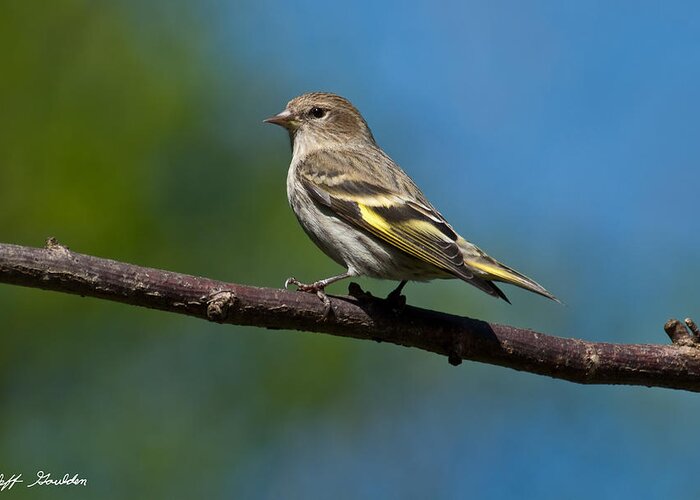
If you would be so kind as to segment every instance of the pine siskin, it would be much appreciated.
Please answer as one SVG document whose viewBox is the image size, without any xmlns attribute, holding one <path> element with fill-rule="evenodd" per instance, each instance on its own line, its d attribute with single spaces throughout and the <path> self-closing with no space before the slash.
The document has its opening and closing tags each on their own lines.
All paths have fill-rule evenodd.
<svg viewBox="0 0 700 500">
<path fill-rule="evenodd" d="M 458 235 L 443 217 L 430 203 L 412 180 L 377 144 L 364 118 L 348 100 L 335 94 L 314 92 L 302 95 L 291 100 L 284 111 L 264 121 L 287 128 L 292 143 L 293 153 L 287 179 L 287 193 L 290 204 L 305 232 L 328 256 L 347 269 L 345 273 L 306 285 L 291 277 L 284 285 L 295 284 L 299 290 L 315 293 L 329 306 L 324 290 L 329 284 L 354 275 L 401 281 L 390 297 L 397 298 L 408 280 L 424 281 L 440 278 L 459 278 L 492 296 L 508 300 L 506 296 L 493 282 L 498 281 L 512 284 L 557 301 L 555 297 L 535 281 L 500 263 Z"/>
</svg>

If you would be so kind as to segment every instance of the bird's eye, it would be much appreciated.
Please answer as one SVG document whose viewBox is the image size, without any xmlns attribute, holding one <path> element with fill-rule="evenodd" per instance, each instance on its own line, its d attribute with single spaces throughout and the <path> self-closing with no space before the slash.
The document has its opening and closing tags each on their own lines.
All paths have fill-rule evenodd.
<svg viewBox="0 0 700 500">
<path fill-rule="evenodd" d="M 313 107 L 309 112 L 310 115 L 315 118 L 322 118 L 326 113 L 324 109 L 317 107 Z"/>
</svg>

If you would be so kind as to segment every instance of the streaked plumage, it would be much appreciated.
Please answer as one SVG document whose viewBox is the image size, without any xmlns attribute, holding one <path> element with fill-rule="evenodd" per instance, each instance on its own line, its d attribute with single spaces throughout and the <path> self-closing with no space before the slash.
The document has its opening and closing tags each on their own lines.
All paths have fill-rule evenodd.
<svg viewBox="0 0 700 500">
<path fill-rule="evenodd" d="M 326 93 L 308 93 L 293 99 L 284 111 L 265 121 L 284 126 L 289 132 L 293 148 L 293 155 L 287 178 L 287 191 L 289 202 L 305 232 L 331 258 L 347 269 L 347 273 L 308 285 L 289 279 L 303 290 L 321 293 L 328 284 L 349 276 L 362 276 L 401 281 L 459 278 L 494 296 L 509 300 L 492 281 L 510 283 L 552 299 L 558 300 L 537 283 L 492 258 L 457 234 L 404 171 L 380 149 L 364 119 L 349 101 L 337 95 Z"/>
</svg>

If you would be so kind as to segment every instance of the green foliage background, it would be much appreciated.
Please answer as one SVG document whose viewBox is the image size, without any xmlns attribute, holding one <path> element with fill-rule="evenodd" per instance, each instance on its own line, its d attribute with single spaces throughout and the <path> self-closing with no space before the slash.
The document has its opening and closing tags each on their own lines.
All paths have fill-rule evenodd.
<svg viewBox="0 0 700 500">
<path fill-rule="evenodd" d="M 289 154 L 277 131 L 267 130 L 261 120 L 284 102 L 259 102 L 265 88 L 242 70 L 215 75 L 206 59 L 218 56 L 194 42 L 208 40 L 203 26 L 182 23 L 181 16 L 197 17 L 183 5 L 155 8 L 151 20 L 135 19 L 127 4 L 76 1 L 45 3 L 17 2 L 3 5 L 0 20 L 0 43 L 5 46 L 0 73 L 0 224 L 2 241 L 39 247 L 49 234 L 79 252 L 231 281 L 278 287 L 290 272 L 309 277 L 325 275 L 337 269 L 305 239 L 287 205 L 284 186 Z M 399 362 L 393 349 L 307 334 L 289 334 L 211 325 L 200 321 L 94 300 L 5 286 L 0 288 L 4 328 L 0 367 L 3 406 L 0 445 L 1 473 L 24 472 L 25 481 L 37 470 L 50 470 L 55 477 L 71 471 L 89 479 L 89 492 L 58 488 L 40 492 L 14 487 L 12 497 L 75 498 L 76 493 L 95 498 L 154 497 L 204 497 L 238 489 L 236 471 L 278 436 L 320 407 L 360 411 L 340 395 L 356 387 L 358 364 Z M 435 361 L 417 355 L 413 361 L 431 364 Z"/>
</svg>

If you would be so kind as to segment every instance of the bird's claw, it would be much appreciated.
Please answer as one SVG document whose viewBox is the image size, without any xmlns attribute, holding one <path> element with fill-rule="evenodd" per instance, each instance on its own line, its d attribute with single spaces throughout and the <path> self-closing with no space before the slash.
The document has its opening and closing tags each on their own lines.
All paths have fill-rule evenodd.
<svg viewBox="0 0 700 500">
<path fill-rule="evenodd" d="M 306 292 L 311 293 L 315 293 L 324 288 L 318 283 L 306 284 L 302 283 L 294 277 L 291 277 L 286 280 L 284 285 L 285 289 L 288 289 L 290 285 L 296 286 L 298 291 Z"/>
<path fill-rule="evenodd" d="M 293 277 L 289 277 L 284 283 L 284 288 L 287 289 L 288 289 L 290 285 L 293 285 L 298 286 L 303 285 L 297 279 Z"/>
<path fill-rule="evenodd" d="M 306 284 L 302 283 L 294 277 L 290 277 L 285 281 L 284 286 L 286 290 L 291 285 L 296 286 L 298 291 L 309 293 L 315 293 L 324 305 L 324 317 L 328 317 L 333 313 L 331 302 L 324 290 L 324 287 L 318 282 L 310 284 Z"/>
<path fill-rule="evenodd" d="M 322 289 L 316 290 L 316 294 L 323 303 L 324 305 L 324 317 L 326 318 L 331 316 L 333 312 L 332 305 L 330 300 L 326 293 Z"/>
</svg>

